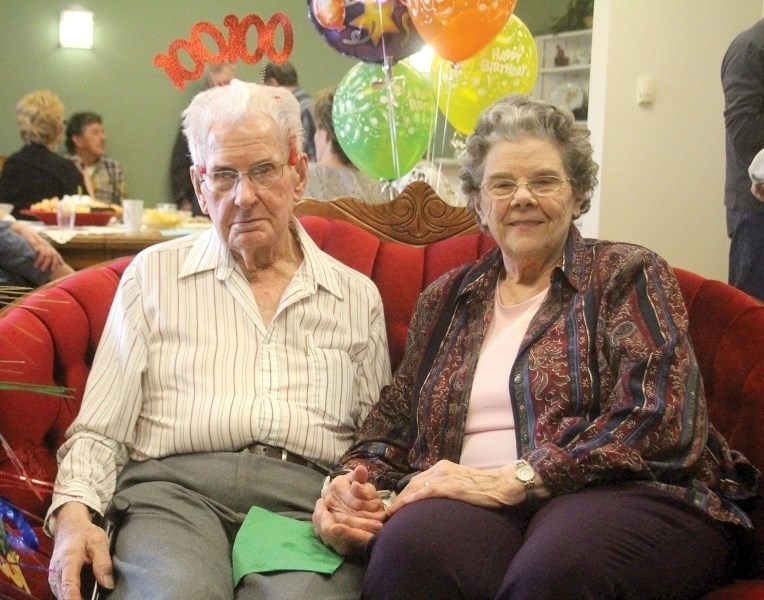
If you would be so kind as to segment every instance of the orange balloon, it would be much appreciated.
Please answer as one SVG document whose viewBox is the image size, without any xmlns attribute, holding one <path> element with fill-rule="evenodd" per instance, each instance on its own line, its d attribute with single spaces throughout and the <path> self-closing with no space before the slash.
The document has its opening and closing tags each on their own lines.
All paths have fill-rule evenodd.
<svg viewBox="0 0 764 600">
<path fill-rule="evenodd" d="M 431 46 L 439 56 L 454 63 L 470 58 L 488 45 L 504 27 L 512 14 L 517 0 L 407 0 L 408 11 L 416 29 L 422 39 Z"/>
</svg>

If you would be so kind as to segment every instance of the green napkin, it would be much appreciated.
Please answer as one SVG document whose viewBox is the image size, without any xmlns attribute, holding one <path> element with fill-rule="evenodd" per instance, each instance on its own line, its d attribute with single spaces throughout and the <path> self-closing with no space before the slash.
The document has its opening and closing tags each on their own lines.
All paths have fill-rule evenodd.
<svg viewBox="0 0 764 600">
<path fill-rule="evenodd" d="M 285 517 L 258 507 L 251 507 L 234 541 L 232 557 L 234 586 L 248 573 L 261 573 L 275 571 L 313 571 L 330 575 L 343 563 L 343 558 L 318 540 L 313 531 L 312 523 Z"/>
</svg>

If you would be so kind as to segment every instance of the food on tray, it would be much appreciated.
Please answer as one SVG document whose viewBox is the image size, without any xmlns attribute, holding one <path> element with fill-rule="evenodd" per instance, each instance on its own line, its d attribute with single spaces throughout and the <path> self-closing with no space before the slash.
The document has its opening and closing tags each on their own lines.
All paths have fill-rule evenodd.
<svg viewBox="0 0 764 600">
<path fill-rule="evenodd" d="M 154 229 L 163 229 L 175 227 L 181 223 L 184 216 L 175 211 L 168 211 L 151 208 L 143 210 L 143 224 Z"/>
<path fill-rule="evenodd" d="M 112 212 L 119 216 L 122 214 L 122 207 L 118 204 L 112 204 L 90 198 L 89 196 L 71 196 L 75 199 L 77 213 L 106 212 Z M 30 210 L 35 212 L 56 213 L 59 200 L 58 196 L 41 200 L 30 206 Z"/>
</svg>

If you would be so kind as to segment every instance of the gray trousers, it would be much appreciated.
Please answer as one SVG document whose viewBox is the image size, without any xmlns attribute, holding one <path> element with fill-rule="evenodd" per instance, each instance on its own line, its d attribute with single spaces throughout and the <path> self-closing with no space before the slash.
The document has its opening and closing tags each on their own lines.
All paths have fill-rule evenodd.
<svg viewBox="0 0 764 600">
<path fill-rule="evenodd" d="M 255 505 L 280 514 L 309 521 L 323 482 L 323 476 L 312 469 L 248 453 L 217 452 L 173 456 L 158 460 L 129 463 L 120 475 L 116 494 L 130 501 L 130 508 L 118 534 L 113 558 L 116 572 L 116 587 L 109 600 L 161 600 L 348 599 L 359 599 L 363 569 L 358 565 L 346 561 L 331 577 L 310 572 L 286 572 L 247 575 L 234 590 L 232 577 L 231 552 L 235 536 L 250 507 Z"/>
</svg>

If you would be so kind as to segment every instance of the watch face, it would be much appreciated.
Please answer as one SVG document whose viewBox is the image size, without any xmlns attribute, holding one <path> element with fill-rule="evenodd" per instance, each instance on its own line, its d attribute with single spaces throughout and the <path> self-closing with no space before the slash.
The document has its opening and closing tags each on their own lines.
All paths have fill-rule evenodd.
<svg viewBox="0 0 764 600">
<path fill-rule="evenodd" d="M 516 465 L 515 476 L 520 480 L 524 482 L 531 481 L 535 476 L 535 472 L 531 466 L 527 463 L 523 463 Z"/>
</svg>

